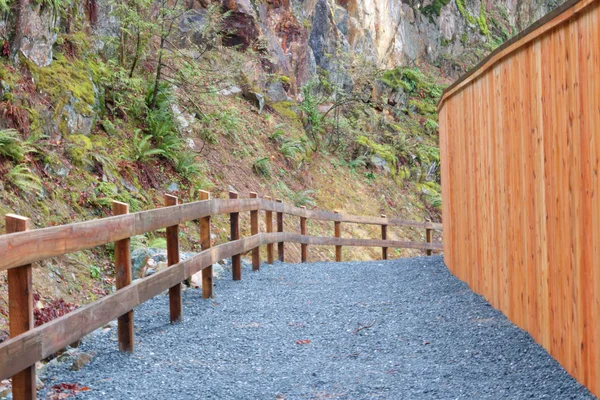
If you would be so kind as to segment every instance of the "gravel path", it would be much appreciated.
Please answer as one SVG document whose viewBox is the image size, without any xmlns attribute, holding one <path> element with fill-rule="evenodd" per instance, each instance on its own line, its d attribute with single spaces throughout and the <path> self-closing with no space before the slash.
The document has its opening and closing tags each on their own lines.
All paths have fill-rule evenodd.
<svg viewBox="0 0 600 400">
<path fill-rule="evenodd" d="M 46 372 L 46 388 L 61 382 L 85 384 L 91 390 L 78 394 L 81 399 L 499 399 L 594 399 L 589 392 L 575 381 L 526 334 L 508 321 L 505 317 L 448 272 L 441 257 L 423 257 L 382 262 L 291 264 L 263 265 L 259 274 L 244 269 L 244 281 L 217 280 L 214 301 L 202 300 L 200 290 L 185 290 L 184 295 L 184 322 L 171 326 L 168 322 L 168 297 L 160 296 L 135 309 L 136 349 L 132 355 L 118 353 L 115 328 L 90 336 L 77 351 L 97 352 L 91 363 L 79 371 L 70 371 L 70 362 L 51 367 Z M 49 392 L 43 391 L 39 398 L 46 398 Z"/>
</svg>

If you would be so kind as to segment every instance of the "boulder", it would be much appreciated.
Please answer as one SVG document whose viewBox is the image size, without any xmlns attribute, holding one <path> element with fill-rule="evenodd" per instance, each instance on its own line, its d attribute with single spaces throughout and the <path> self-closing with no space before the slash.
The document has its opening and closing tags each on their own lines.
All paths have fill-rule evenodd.
<svg viewBox="0 0 600 400">
<path fill-rule="evenodd" d="M 23 35 L 22 41 L 19 50 L 25 57 L 34 63 L 39 67 L 44 67 L 50 65 L 52 61 L 52 53 L 53 47 L 58 37 L 56 28 L 59 21 L 55 14 L 53 7 L 49 6 L 41 7 L 39 3 L 31 3 L 38 5 L 33 7 L 27 7 L 28 15 L 24 18 Z"/>
<path fill-rule="evenodd" d="M 151 256 L 147 248 L 135 248 L 131 253 L 132 275 L 135 279 L 141 277 L 142 272 Z"/>
<path fill-rule="evenodd" d="M 226 96 L 230 96 L 238 94 L 242 92 L 242 90 L 240 87 L 236 86 L 232 86 L 232 87 L 220 90 L 218 93 L 220 95 Z"/>
<path fill-rule="evenodd" d="M 266 90 L 266 97 L 270 102 L 274 102 L 291 101 L 281 81 L 276 81 L 267 85 Z"/>
<path fill-rule="evenodd" d="M 252 103 L 258 108 L 258 114 L 262 113 L 265 103 L 265 98 L 264 94 L 255 92 L 253 91 L 248 91 L 244 93 L 244 97 L 250 101 Z"/>
<path fill-rule="evenodd" d="M 62 112 L 62 116 L 65 122 L 65 125 L 66 133 L 70 135 L 77 134 L 81 134 L 89 137 L 94 124 L 96 116 L 93 112 L 88 113 L 83 113 L 77 109 L 76 104 L 82 101 L 71 96 L 70 97 L 69 103 L 64 106 Z"/>
</svg>

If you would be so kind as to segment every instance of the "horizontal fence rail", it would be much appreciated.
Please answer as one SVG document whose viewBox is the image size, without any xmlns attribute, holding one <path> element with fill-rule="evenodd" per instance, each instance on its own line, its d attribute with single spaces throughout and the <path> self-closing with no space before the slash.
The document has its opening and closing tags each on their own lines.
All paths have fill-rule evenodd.
<svg viewBox="0 0 600 400">
<path fill-rule="evenodd" d="M 34 329 L 32 313 L 9 313 L 10 323 L 25 323 L 25 329 L 11 335 L 10 339 L 0 344 L 0 379 L 13 378 L 13 393 L 15 400 L 35 398 L 35 389 L 30 383 L 35 381 L 35 363 L 48 357 L 116 318 L 119 323 L 119 350 L 133 352 L 133 309 L 153 297 L 168 290 L 172 323 L 181 320 L 181 283 L 202 270 L 203 277 L 202 288 L 204 298 L 212 298 L 212 264 L 226 258 L 238 258 L 243 254 L 252 252 L 253 270 L 258 270 L 260 262 L 259 247 L 266 245 L 269 263 L 273 261 L 274 244 L 278 245 L 279 260 L 284 260 L 284 243 L 296 243 L 302 246 L 302 263 L 307 261 L 306 249 L 308 245 L 336 246 L 337 261 L 341 261 L 341 246 L 381 247 L 386 260 L 388 248 L 403 248 L 423 250 L 429 255 L 433 251 L 442 251 L 443 245 L 432 241 L 433 230 L 442 230 L 442 225 L 437 223 L 408 221 L 378 217 L 355 216 L 329 212 L 308 210 L 268 199 L 262 199 L 252 192 L 249 199 L 237 199 L 237 193 L 231 192 L 228 200 L 209 200 L 210 196 L 207 192 L 201 192 L 202 201 L 179 205 L 177 198 L 169 195 L 165 197 L 166 207 L 129 214 L 127 204 L 115 202 L 113 209 L 115 216 L 101 219 L 42 229 L 28 230 L 29 219 L 13 215 L 7 215 L 7 231 L 16 232 L 0 236 L 0 271 L 7 270 L 12 274 L 31 273 L 32 263 L 54 257 L 115 242 L 115 264 L 119 284 L 115 292 Z M 128 250 L 130 237 L 167 227 L 168 267 L 148 277 L 131 282 L 131 267 Z M 210 217 L 220 214 L 231 214 L 232 240 L 239 237 L 239 216 L 240 212 L 250 212 L 252 236 L 210 247 Z M 179 262 L 178 225 L 193 220 L 200 220 L 202 251 L 189 259 Z M 382 226 L 382 239 L 341 238 L 340 223 L 353 223 Z M 387 226 L 399 226 L 425 229 L 427 242 L 387 240 Z M 308 219 L 332 222 L 336 225 L 336 237 L 307 236 L 306 223 Z M 21 293 L 9 292 L 9 305 L 23 306 L 23 292 L 32 293 L 31 279 L 23 281 Z M 300 217 L 300 233 L 283 232 L 283 215 Z M 258 233 L 258 211 L 265 211 L 267 233 Z M 234 280 L 241 279 L 241 270 L 233 267 Z M 273 213 L 277 214 L 277 232 L 273 232 Z"/>
<path fill-rule="evenodd" d="M 257 211 L 281 212 L 285 214 L 314 220 L 375 225 L 383 225 L 438 230 L 442 230 L 442 224 L 429 222 L 420 222 L 374 217 L 345 215 L 319 211 L 312 211 L 263 199 L 223 200 L 219 199 L 184 204 L 152 210 L 71 224 L 0 236 L 0 271 L 70 253 L 91 248 L 160 229 L 213 215 Z"/>
</svg>

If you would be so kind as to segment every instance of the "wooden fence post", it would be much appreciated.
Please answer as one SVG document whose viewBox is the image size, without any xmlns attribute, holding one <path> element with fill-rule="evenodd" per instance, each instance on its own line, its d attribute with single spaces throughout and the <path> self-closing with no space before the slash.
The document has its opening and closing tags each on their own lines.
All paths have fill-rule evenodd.
<svg viewBox="0 0 600 400">
<path fill-rule="evenodd" d="M 34 328 L 33 305 L 32 276 L 32 266 L 29 264 L 8 270 L 8 292 L 10 337 L 14 337 Z M 15 400 L 30 400 L 36 398 L 36 370 L 34 364 L 16 374 L 12 378 L 12 395 Z M 30 218 L 9 214 L 5 216 L 6 228 L 6 233 L 13 233 L 27 231 L 30 229 Z"/>
<path fill-rule="evenodd" d="M 387 240 L 387 231 L 388 225 L 383 225 L 382 223 L 381 228 L 381 234 L 382 240 Z M 387 261 L 388 257 L 388 247 L 382 247 L 382 259 Z M 387 218 L 385 214 L 381 214 L 381 218 Z"/>
<path fill-rule="evenodd" d="M 306 217 L 300 217 L 300 230 L 301 235 L 306 236 L 307 234 L 307 228 L 306 224 L 307 220 Z M 302 243 L 301 246 L 301 262 L 306 264 L 307 260 L 307 244 Z M 304 210 L 306 210 L 306 206 L 301 206 L 300 208 Z"/>
<path fill-rule="evenodd" d="M 231 242 L 240 239 L 239 222 L 239 212 L 235 212 L 230 214 Z M 238 281 L 236 280 L 241 280 L 242 276 L 241 265 L 241 254 L 232 255 L 232 279 Z M 229 199 L 238 199 L 238 192 L 229 191 Z"/>
<path fill-rule="evenodd" d="M 430 244 L 432 243 L 433 239 L 433 229 L 429 228 L 426 228 L 426 242 Z M 429 256 L 433 255 L 432 254 L 432 250 L 431 249 L 427 249 L 426 251 L 426 255 Z"/>
<path fill-rule="evenodd" d="M 207 216 L 200 219 L 200 234 L 201 250 L 208 250 L 211 246 L 211 216 Z M 202 270 L 202 295 L 204 299 L 213 298 L 213 272 L 212 265 Z M 210 200 L 210 193 L 206 191 L 199 191 L 199 196 L 200 200 Z"/>
<path fill-rule="evenodd" d="M 334 221 L 334 236 L 337 238 L 341 238 L 341 222 L 339 221 Z M 342 260 L 342 247 L 341 245 L 337 245 L 335 246 L 336 256 L 336 262 L 341 262 Z M 340 214 L 338 210 L 334 210 L 335 215 L 336 214 Z"/>
<path fill-rule="evenodd" d="M 283 222 L 283 212 L 277 212 L 277 232 L 283 232 L 284 227 Z M 284 242 L 278 242 L 278 257 L 279 261 L 284 262 Z M 282 200 L 278 199 L 275 201 L 282 204 Z"/>
<path fill-rule="evenodd" d="M 116 286 L 117 290 L 129 285 L 132 280 L 132 273 L 130 251 L 130 238 L 125 238 L 114 243 L 114 254 L 116 274 Z M 133 311 L 132 309 L 118 318 L 118 338 L 119 350 L 123 352 L 133 352 L 134 348 L 134 334 Z M 113 201 L 112 209 L 114 215 L 129 214 L 129 208 L 128 204 L 116 201 Z"/>
<path fill-rule="evenodd" d="M 251 235 L 255 235 L 259 233 L 258 216 L 258 210 L 254 211 L 250 211 L 250 215 Z M 260 271 L 260 249 L 261 248 L 257 247 L 252 250 L 252 267 L 253 271 Z M 258 198 L 257 193 L 253 192 L 249 193 L 250 198 Z"/>
<path fill-rule="evenodd" d="M 265 211 L 265 215 L 266 229 L 267 233 L 272 233 L 273 231 L 273 220 L 272 211 Z M 274 245 L 273 243 L 269 243 L 268 245 L 267 243 L 267 261 L 269 264 L 273 264 L 274 260 Z M 267 200 L 271 201 L 273 199 L 269 196 L 264 196 L 265 200 Z"/>
<path fill-rule="evenodd" d="M 179 225 L 175 225 L 166 228 L 167 254 L 168 266 L 169 266 L 179 263 L 180 259 L 179 246 Z M 181 283 L 179 283 L 169 289 L 170 322 L 175 323 L 180 321 L 182 317 L 182 306 Z M 165 194 L 165 206 L 173 206 L 178 205 L 178 198 L 169 194 Z"/>
</svg>

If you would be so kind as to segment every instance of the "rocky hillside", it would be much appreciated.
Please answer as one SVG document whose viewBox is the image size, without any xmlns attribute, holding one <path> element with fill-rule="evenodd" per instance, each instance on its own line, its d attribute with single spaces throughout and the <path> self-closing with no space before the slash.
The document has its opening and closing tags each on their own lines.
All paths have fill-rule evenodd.
<svg viewBox="0 0 600 400">
<path fill-rule="evenodd" d="M 439 220 L 441 207 L 436 105 L 444 87 L 493 48 L 556 5 L 554 1 L 533 0 L 485 2 L 466 0 L 403 1 L 397 0 L 305 0 L 225 0 L 218 2 L 207 0 L 0 0 L 2 53 L 0 59 L 0 215 L 11 212 L 31 217 L 36 228 L 107 216 L 113 200 L 128 202 L 134 211 L 162 206 L 164 192 L 176 193 L 184 202 L 195 201 L 199 190 L 209 190 L 216 196 L 224 196 L 227 190 L 254 191 L 300 205 L 368 215 L 384 214 L 415 220 Z M 60 298 L 79 305 L 115 290 L 110 246 L 46 261 L 35 272 L 35 287 L 39 294 L 39 308 Z M 163 231 L 134 238 L 133 245 L 140 249 L 164 247 Z M 191 223 L 182 228 L 184 251 L 198 251 L 198 225 Z M 375 228 L 344 225 L 344 236 L 378 237 Z M 225 217 L 214 219 L 214 242 L 227 241 L 228 223 Z M 6 274 L 0 274 L 0 330 L 6 322 Z M 379 255 L 377 250 L 346 249 L 343 257 L 364 260 Z M 390 237 L 423 240 L 424 232 L 398 229 Z M 315 223 L 309 226 L 310 234 L 332 235 L 333 226 Z M 331 259 L 332 249 L 314 247 L 309 255 L 313 259 Z M 290 246 L 291 261 L 298 258 L 299 249 Z M 297 221 L 287 220 L 287 229 L 297 229 Z M 248 220 L 243 220 L 243 234 L 249 234 Z M 397 255 L 415 254 L 398 250 Z"/>
</svg>

